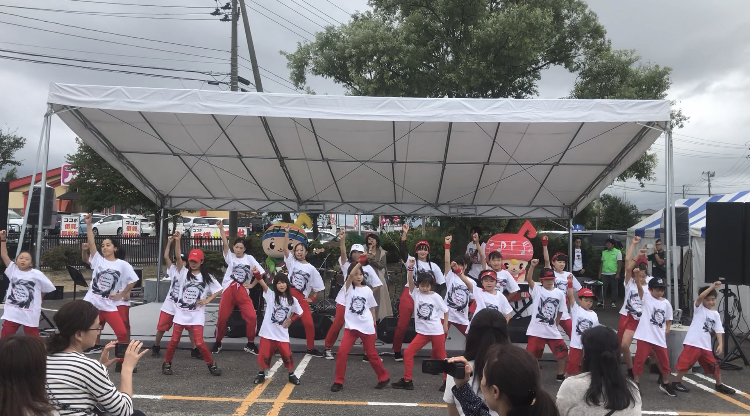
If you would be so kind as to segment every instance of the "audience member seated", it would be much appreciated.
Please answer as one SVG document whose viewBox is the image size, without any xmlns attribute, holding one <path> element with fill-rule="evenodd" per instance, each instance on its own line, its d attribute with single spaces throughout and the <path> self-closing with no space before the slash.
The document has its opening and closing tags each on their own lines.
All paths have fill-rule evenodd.
<svg viewBox="0 0 750 416">
<path fill-rule="evenodd" d="M 486 353 L 493 344 L 509 344 L 509 339 L 506 319 L 504 315 L 495 309 L 483 309 L 472 319 L 466 339 L 464 357 L 474 370 L 475 374 L 482 374 L 487 358 Z M 465 416 L 461 406 L 455 399 L 452 392 L 452 388 L 455 384 L 453 377 L 447 376 L 443 400 L 448 404 L 448 416 Z M 468 383 L 479 398 L 484 399 L 479 385 L 481 378 L 470 375 Z M 494 416 L 498 415 L 494 411 L 490 411 L 490 415 Z"/>
<path fill-rule="evenodd" d="M 465 357 L 450 358 L 449 362 L 463 362 L 467 371 L 463 380 L 455 379 L 456 384 L 452 389 L 453 394 L 466 416 L 490 416 L 490 410 L 495 412 L 500 416 L 559 416 L 558 410 L 552 397 L 542 389 L 538 362 L 528 351 L 510 344 L 495 344 L 486 354 L 486 361 L 480 386 L 484 399 L 480 398 L 469 385 L 472 369 Z"/>
<path fill-rule="evenodd" d="M 44 344 L 39 338 L 26 336 L 8 336 L 0 341 L 0 415 L 43 416 L 49 416 L 58 415 L 54 408 L 47 399 L 45 388 L 46 364 L 46 352 Z"/>
<path fill-rule="evenodd" d="M 47 397 L 62 416 L 88 416 L 96 412 L 116 416 L 143 416 L 142 412 L 133 409 L 132 396 L 132 385 L 133 371 L 139 359 L 148 352 L 147 348 L 141 351 L 142 342 L 138 341 L 131 341 L 125 355 L 120 376 L 121 380 L 119 392 L 109 378 L 106 367 L 116 362 L 116 358 L 110 356 L 114 349 L 116 342 L 111 342 L 105 346 L 99 361 L 88 358 L 82 353 L 85 349 L 93 347 L 100 329 L 99 310 L 89 302 L 81 300 L 75 300 L 60 308 L 54 318 L 57 329 L 49 340 L 47 348 Z"/>
<path fill-rule="evenodd" d="M 620 371 L 619 364 L 620 348 L 616 333 L 611 329 L 605 326 L 597 326 L 583 332 L 581 339 L 583 348 L 582 373 L 565 379 L 560 388 L 557 395 L 557 406 L 562 416 L 583 416 L 592 415 L 623 416 L 640 415 L 642 403 L 640 395 L 634 383 L 626 379 L 625 375 Z"/>
</svg>

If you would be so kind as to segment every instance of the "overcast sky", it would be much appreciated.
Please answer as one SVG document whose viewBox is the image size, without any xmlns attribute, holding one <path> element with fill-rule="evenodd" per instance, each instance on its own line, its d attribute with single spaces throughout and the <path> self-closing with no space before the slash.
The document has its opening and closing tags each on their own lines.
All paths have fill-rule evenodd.
<svg viewBox="0 0 750 416">
<path fill-rule="evenodd" d="M 750 140 L 748 136 L 750 92 L 750 1 L 714 2 L 691 0 L 676 2 L 636 0 L 627 1 L 593 0 L 588 5 L 597 13 L 616 49 L 635 49 L 644 61 L 671 67 L 673 84 L 668 96 L 691 118 L 685 128 L 675 132 L 675 182 L 679 192 L 685 184 L 689 194 L 707 194 L 704 171 L 715 171 L 712 193 L 726 193 L 750 189 Z M 109 67 L 114 69 L 175 75 L 188 78 L 228 81 L 230 36 L 230 24 L 209 15 L 216 3 L 206 0 L 159 0 L 149 3 L 142 0 L 8 0 L 0 9 L 0 55 L 81 65 L 104 67 L 79 61 L 61 61 L 33 54 L 170 69 Z M 27 138 L 27 146 L 16 155 L 25 162 L 19 173 L 30 174 L 33 167 L 50 82 L 175 88 L 227 89 L 197 81 L 165 79 L 0 59 L 0 126 Z M 368 9 L 366 0 L 253 0 L 247 2 L 259 62 L 266 92 L 291 92 L 285 58 L 278 51 L 290 51 L 325 25 L 346 22 L 351 12 Z M 636 183 L 616 184 L 606 191 L 623 196 L 643 209 L 664 206 L 663 138 L 651 148 L 659 154 L 658 179 L 641 190 Z M 58 119 L 54 118 L 49 167 L 61 166 L 66 155 L 75 151 L 74 134 Z M 539 98 L 559 98 L 569 94 L 575 77 L 559 67 L 543 73 Z M 309 82 L 317 94 L 341 94 L 344 89 L 326 80 L 311 78 Z M 240 58 L 240 75 L 252 81 L 249 61 Z M 247 48 L 240 28 L 240 57 L 248 58 Z M 139 7 L 122 3 L 191 7 Z M 212 72 L 218 75 L 175 71 L 171 69 Z M 133 37 L 183 44 L 188 46 L 160 43 Z M 132 37 L 124 37 L 95 31 L 111 32 Z"/>
</svg>

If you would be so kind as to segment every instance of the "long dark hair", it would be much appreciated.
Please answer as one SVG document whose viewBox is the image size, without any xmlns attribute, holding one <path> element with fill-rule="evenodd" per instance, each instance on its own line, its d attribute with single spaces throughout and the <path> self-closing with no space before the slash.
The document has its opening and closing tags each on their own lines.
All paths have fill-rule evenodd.
<svg viewBox="0 0 750 416">
<path fill-rule="evenodd" d="M 45 388 L 46 376 L 46 352 L 44 343 L 36 337 L 20 336 L 13 335 L 0 340 L 0 415 L 51 415 L 54 409 L 47 399 Z"/>
<path fill-rule="evenodd" d="M 99 310 L 88 301 L 80 300 L 74 300 L 61 307 L 55 315 L 53 319 L 58 330 L 49 339 L 47 345 L 47 350 L 48 354 L 54 354 L 63 351 L 69 347 L 71 338 L 76 332 L 89 330 L 96 320 L 99 314 Z"/>
<path fill-rule="evenodd" d="M 484 368 L 484 380 L 487 387 L 496 386 L 500 392 L 506 396 L 512 408 L 508 411 L 507 416 L 560 416 L 554 400 L 546 391 L 542 389 L 539 365 L 533 355 L 526 350 L 510 344 L 496 344 L 491 347 L 487 354 L 487 362 Z"/>
<path fill-rule="evenodd" d="M 379 236 L 377 234 L 373 233 L 369 233 L 366 238 L 365 240 L 366 244 L 364 245 L 368 246 L 369 244 L 369 238 L 373 238 L 375 240 L 375 244 L 376 248 L 381 248 Z"/>
<path fill-rule="evenodd" d="M 209 286 L 213 277 L 209 270 L 204 260 L 199 266 L 202 282 L 203 287 Z M 192 270 L 189 265 L 189 262 L 182 267 L 187 267 L 187 277 L 193 280 L 197 280 L 196 276 L 193 274 Z"/>
<path fill-rule="evenodd" d="M 357 264 L 356 262 L 352 262 L 348 268 L 347 272 L 347 276 L 349 276 Z M 364 276 L 364 272 L 360 267 L 360 271 L 363 275 L 363 279 L 361 283 L 361 287 L 367 286 L 366 278 L 365 280 Z M 351 284 L 355 287 L 360 287 L 354 284 L 353 280 Z"/>
<path fill-rule="evenodd" d="M 293 306 L 294 298 L 290 291 L 291 287 L 292 287 L 287 275 L 283 273 L 276 273 L 272 285 L 273 285 L 272 289 L 275 295 L 275 304 L 280 306 L 280 298 L 283 297 L 286 299 L 288 305 Z M 282 293 L 278 291 L 277 286 L 278 282 L 282 282 L 286 283 L 287 287 L 286 291 Z"/>
<path fill-rule="evenodd" d="M 486 308 L 477 313 L 472 319 L 468 334 L 466 335 L 464 357 L 470 361 L 474 361 L 474 372 L 478 375 L 474 379 L 474 384 L 479 385 L 486 361 L 486 354 L 492 345 L 499 344 L 509 344 L 509 338 L 506 319 L 504 315 L 497 310 Z"/>
<path fill-rule="evenodd" d="M 629 383 L 619 369 L 619 355 L 620 347 L 617 336 L 613 330 L 605 326 L 596 326 L 583 332 L 581 339 L 583 346 L 582 371 L 590 373 L 591 382 L 585 395 L 585 400 L 588 405 L 599 406 L 602 401 L 605 409 L 616 410 L 622 410 L 634 405 L 636 401 L 633 390 L 635 387 Z"/>
</svg>

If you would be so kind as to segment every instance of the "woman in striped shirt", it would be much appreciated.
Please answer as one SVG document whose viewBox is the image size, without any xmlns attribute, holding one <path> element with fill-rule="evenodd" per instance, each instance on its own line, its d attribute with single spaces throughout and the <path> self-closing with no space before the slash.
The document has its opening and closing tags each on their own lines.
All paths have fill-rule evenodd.
<svg viewBox="0 0 750 416">
<path fill-rule="evenodd" d="M 138 341 L 131 341 L 125 355 L 122 366 L 120 387 L 119 392 L 109 378 L 106 367 L 116 362 L 116 358 L 110 359 L 110 352 L 114 349 L 116 342 L 112 341 L 104 347 L 100 360 L 96 361 L 83 355 L 83 350 L 92 347 L 100 330 L 99 321 L 99 310 L 89 302 L 81 300 L 75 300 L 60 308 L 54 318 L 57 329 L 49 340 L 47 348 L 47 396 L 61 416 L 86 416 L 94 414 L 94 408 L 109 415 L 124 416 L 143 416 L 142 412 L 133 409 L 132 396 L 132 374 L 137 362 L 148 350 L 141 351 L 142 342 Z"/>
</svg>

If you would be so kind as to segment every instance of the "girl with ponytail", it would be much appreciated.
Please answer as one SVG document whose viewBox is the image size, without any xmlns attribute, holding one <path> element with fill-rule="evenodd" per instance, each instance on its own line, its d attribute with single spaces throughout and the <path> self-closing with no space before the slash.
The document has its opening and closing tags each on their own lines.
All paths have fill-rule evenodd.
<svg viewBox="0 0 750 416">
<path fill-rule="evenodd" d="M 581 340 L 583 347 L 582 374 L 567 378 L 562 384 L 557 395 L 557 405 L 561 415 L 600 415 L 621 416 L 640 415 L 642 405 L 640 395 L 635 385 L 622 374 L 619 367 L 619 344 L 617 336 L 613 330 L 604 326 L 598 326 L 582 332 Z"/>
</svg>

